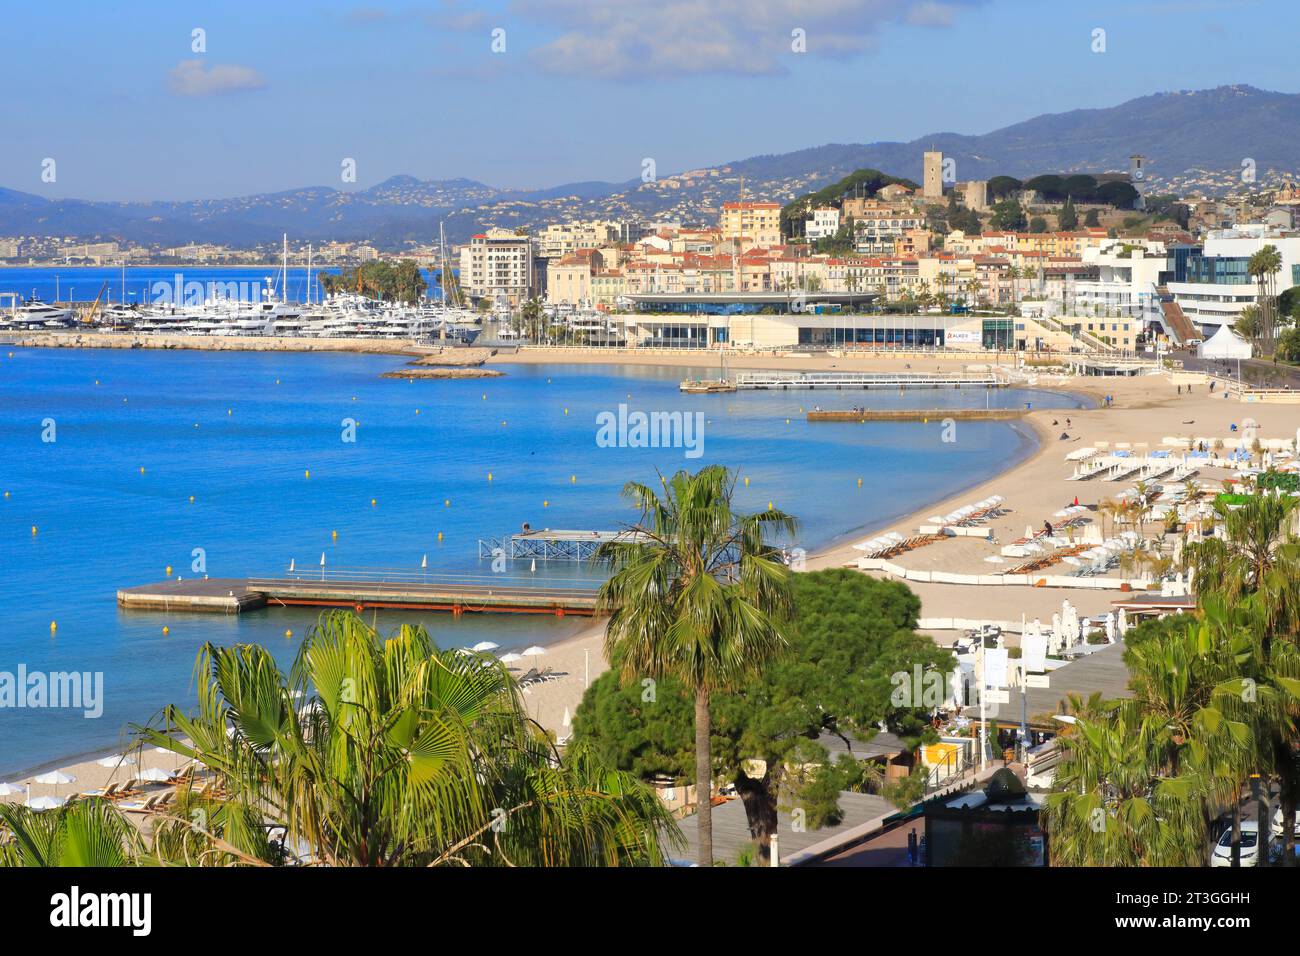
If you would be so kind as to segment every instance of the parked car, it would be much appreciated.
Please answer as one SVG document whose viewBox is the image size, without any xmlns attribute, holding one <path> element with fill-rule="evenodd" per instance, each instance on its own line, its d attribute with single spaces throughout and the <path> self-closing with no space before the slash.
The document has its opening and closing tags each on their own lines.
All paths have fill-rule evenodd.
<svg viewBox="0 0 1300 956">
<path fill-rule="evenodd" d="M 1281 840 L 1283 833 L 1283 820 L 1281 807 L 1276 808 L 1272 817 L 1271 832 L 1274 839 Z M 1300 812 L 1298 812 L 1293 825 L 1293 840 L 1300 842 Z"/>
<path fill-rule="evenodd" d="M 1240 831 L 1240 867 L 1255 867 L 1258 862 L 1258 821 L 1250 820 L 1241 822 Z M 1213 850 L 1210 867 L 1232 867 L 1232 848 L 1233 830 L 1229 827 L 1220 836 Z"/>
</svg>

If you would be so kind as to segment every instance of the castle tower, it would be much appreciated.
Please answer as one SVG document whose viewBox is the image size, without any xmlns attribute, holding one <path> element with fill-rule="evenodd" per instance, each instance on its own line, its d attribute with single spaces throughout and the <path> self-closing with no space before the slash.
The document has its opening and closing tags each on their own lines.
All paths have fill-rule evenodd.
<svg viewBox="0 0 1300 956">
<path fill-rule="evenodd" d="M 942 177 L 943 165 L 943 155 L 941 151 L 931 150 L 923 153 L 923 198 L 928 199 L 943 199 L 943 181 Z"/>
</svg>

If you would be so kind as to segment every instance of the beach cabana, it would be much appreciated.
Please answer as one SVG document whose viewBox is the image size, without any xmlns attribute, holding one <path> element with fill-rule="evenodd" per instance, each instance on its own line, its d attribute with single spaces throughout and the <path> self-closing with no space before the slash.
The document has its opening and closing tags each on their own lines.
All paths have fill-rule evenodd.
<svg viewBox="0 0 1300 956">
<path fill-rule="evenodd" d="M 1217 332 L 1198 347 L 1198 358 L 1221 360 L 1230 359 L 1250 359 L 1253 349 L 1249 342 L 1234 333 L 1228 325 L 1224 324 L 1220 326 Z"/>
</svg>

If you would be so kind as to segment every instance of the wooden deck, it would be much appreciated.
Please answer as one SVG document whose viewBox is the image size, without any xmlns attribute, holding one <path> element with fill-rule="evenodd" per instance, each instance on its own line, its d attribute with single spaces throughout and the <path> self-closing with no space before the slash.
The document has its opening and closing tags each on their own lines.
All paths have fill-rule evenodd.
<svg viewBox="0 0 1300 956">
<path fill-rule="evenodd" d="M 163 582 L 121 589 L 117 594 L 118 604 L 126 610 L 153 610 L 234 614 L 274 606 L 340 607 L 361 611 L 372 608 L 384 608 L 461 613 L 527 613 L 556 615 L 594 615 L 596 608 L 596 590 L 590 587 L 539 587 L 512 585 L 493 580 L 451 579 L 404 580 L 398 581 L 333 578 L 313 580 L 307 575 L 294 578 L 199 579 Z"/>
</svg>

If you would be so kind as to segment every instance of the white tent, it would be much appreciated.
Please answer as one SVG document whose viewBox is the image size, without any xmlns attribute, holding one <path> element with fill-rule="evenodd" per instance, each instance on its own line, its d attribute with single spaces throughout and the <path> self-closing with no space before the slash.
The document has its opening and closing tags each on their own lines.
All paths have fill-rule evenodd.
<svg viewBox="0 0 1300 956">
<path fill-rule="evenodd" d="M 1252 354 L 1252 345 L 1232 331 L 1226 323 L 1219 327 L 1218 331 L 1198 347 L 1198 357 L 1212 359 L 1249 359 Z"/>
</svg>

